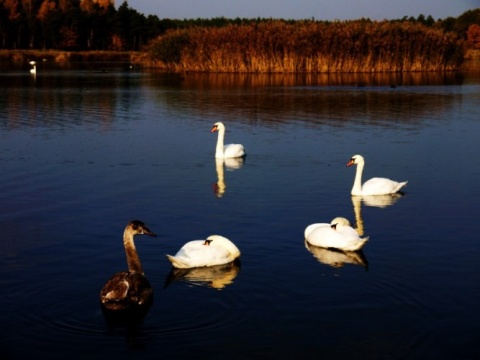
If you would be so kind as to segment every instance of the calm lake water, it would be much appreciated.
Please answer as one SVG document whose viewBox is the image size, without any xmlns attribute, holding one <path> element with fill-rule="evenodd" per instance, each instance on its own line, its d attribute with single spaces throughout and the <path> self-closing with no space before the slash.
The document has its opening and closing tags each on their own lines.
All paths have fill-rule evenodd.
<svg viewBox="0 0 480 360">
<path fill-rule="evenodd" d="M 0 292 L 0 351 L 3 359 L 98 359 L 164 359 L 480 359 L 480 245 L 478 220 L 480 212 L 480 73 L 355 76 L 309 76 L 171 75 L 109 68 L 106 72 L 89 69 L 43 69 L 39 66 L 35 77 L 26 69 L 0 70 Z M 155 290 L 154 304 L 142 323 L 135 326 L 108 326 L 99 307 L 99 290 L 112 273 L 127 269 L 122 241 L 123 229 L 132 218 L 144 221 L 159 237 L 137 237 L 136 244 L 146 274 Z M 174 275 L 165 254 L 173 254 L 186 242 L 213 234 L 228 236 L 242 250 L 241 263 L 225 268 Z M 361 253 L 347 254 L 305 246 L 303 232 L 307 224 L 329 221 L 337 216 L 345 216 L 371 238 Z M 357 152 L 366 158 L 364 179 L 380 175 L 409 183 L 403 196 L 391 199 L 353 199 L 350 195 L 355 169 L 344 165 Z M 217 135 L 208 132 L 216 121 L 223 121 L 227 127 L 226 142 L 244 143 L 248 154 L 244 162 L 215 163 L 214 151 Z"/>
</svg>

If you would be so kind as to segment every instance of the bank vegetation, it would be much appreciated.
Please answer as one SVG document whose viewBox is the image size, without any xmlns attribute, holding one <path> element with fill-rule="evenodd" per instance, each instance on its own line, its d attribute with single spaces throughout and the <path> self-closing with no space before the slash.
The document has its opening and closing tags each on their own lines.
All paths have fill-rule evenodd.
<svg viewBox="0 0 480 360">
<path fill-rule="evenodd" d="M 440 29 L 413 22 L 369 21 L 326 22 L 308 21 L 289 22 L 278 20 L 249 24 L 234 24 L 222 27 L 194 27 L 169 31 L 150 43 L 144 54 L 152 66 L 170 71 L 222 72 L 259 73 L 287 73 L 304 72 L 323 73 L 346 72 L 350 73 L 367 72 L 440 71 L 457 70 L 462 63 L 464 54 L 464 42 L 453 34 Z"/>
</svg>

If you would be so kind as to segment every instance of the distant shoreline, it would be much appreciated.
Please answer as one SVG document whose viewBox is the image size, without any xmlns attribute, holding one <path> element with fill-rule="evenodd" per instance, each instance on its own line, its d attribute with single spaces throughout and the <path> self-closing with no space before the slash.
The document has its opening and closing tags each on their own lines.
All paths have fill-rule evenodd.
<svg viewBox="0 0 480 360">
<path fill-rule="evenodd" d="M 59 63 L 78 62 L 114 62 L 137 63 L 141 52 L 125 51 L 74 51 L 52 50 L 0 50 L 0 63 L 5 64 L 17 65 L 28 64 L 29 61 L 46 61 Z"/>
<path fill-rule="evenodd" d="M 0 50 L 0 65 L 7 65 L 18 66 L 23 65 L 27 66 L 29 62 L 33 60 L 38 62 L 43 61 L 53 62 L 61 64 L 62 63 L 76 62 L 80 63 L 85 62 L 107 63 L 116 62 L 135 65 L 146 68 L 156 68 L 152 62 L 147 60 L 144 52 L 134 51 L 99 51 L 95 50 L 89 51 L 44 50 L 25 50 Z M 473 63 L 475 68 L 478 68 L 477 64 L 480 64 L 480 50 L 468 49 L 465 54 L 465 59 L 461 69 L 469 69 Z"/>
</svg>

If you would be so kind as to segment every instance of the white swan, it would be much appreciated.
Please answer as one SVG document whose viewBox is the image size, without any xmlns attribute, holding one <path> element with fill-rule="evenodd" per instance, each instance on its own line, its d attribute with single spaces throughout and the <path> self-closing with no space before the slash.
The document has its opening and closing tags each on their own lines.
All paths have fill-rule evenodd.
<svg viewBox="0 0 480 360">
<path fill-rule="evenodd" d="M 346 166 L 357 165 L 356 173 L 353 186 L 351 191 L 351 195 L 382 195 L 396 193 L 400 191 L 407 183 L 407 181 L 403 182 L 399 182 L 395 181 L 385 178 L 380 178 L 376 177 L 371 179 L 367 181 L 362 185 L 362 175 L 365 162 L 363 157 L 357 154 L 353 156 L 349 161 Z"/>
<path fill-rule="evenodd" d="M 32 69 L 30 69 L 30 73 L 35 74 L 36 74 L 36 63 L 37 62 L 33 61 L 28 62 L 30 63 L 31 66 L 32 64 Z"/>
<path fill-rule="evenodd" d="M 333 219 L 330 224 L 324 223 L 318 223 L 309 225 L 305 230 L 304 235 L 307 242 L 312 245 L 327 248 L 332 248 L 347 251 L 355 251 L 361 249 L 368 240 L 368 237 L 360 238 L 359 234 L 350 226 L 350 222 L 346 219 L 342 217 L 338 217 Z"/>
<path fill-rule="evenodd" d="M 194 240 L 187 243 L 177 252 L 175 256 L 166 255 L 171 262 L 173 267 L 186 269 L 187 268 L 202 267 L 226 264 L 240 257 L 240 250 L 228 239 L 219 235 L 211 235 L 205 240 Z"/>
<path fill-rule="evenodd" d="M 224 145 L 225 129 L 225 125 L 221 122 L 216 122 L 211 129 L 211 133 L 218 131 L 218 135 L 216 147 L 215 158 L 233 158 L 244 157 L 246 154 L 244 146 L 240 144 L 230 144 Z"/>
</svg>

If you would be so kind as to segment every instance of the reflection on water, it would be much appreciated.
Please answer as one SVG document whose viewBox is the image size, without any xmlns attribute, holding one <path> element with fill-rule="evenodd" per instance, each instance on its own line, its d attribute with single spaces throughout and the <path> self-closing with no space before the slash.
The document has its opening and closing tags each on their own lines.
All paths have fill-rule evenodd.
<svg viewBox="0 0 480 360">
<path fill-rule="evenodd" d="M 368 125 L 394 128 L 403 125 L 415 127 L 423 126 L 422 120 L 425 116 L 434 117 L 441 114 L 453 105 L 451 101 L 460 101 L 461 97 L 438 93 L 425 85 L 443 84 L 462 84 L 463 78 L 459 73 L 414 73 L 410 74 L 363 74 L 299 75 L 259 74 L 255 75 L 241 74 L 188 74 L 185 81 L 180 81 L 177 87 L 190 90 L 181 93 L 175 92 L 166 92 L 159 94 L 168 106 L 188 113 L 192 116 L 210 116 L 219 117 L 225 120 L 239 120 L 253 124 L 257 123 L 259 119 L 270 124 L 283 123 L 292 119 L 330 125 L 338 127 L 346 126 L 353 121 L 361 121 Z M 405 88 L 418 83 L 424 85 L 412 94 L 411 88 Z M 357 83 L 366 84 L 361 87 L 355 87 Z M 247 87 L 252 91 L 246 92 L 242 90 Z M 398 84 L 391 88 L 392 83 Z"/>
<path fill-rule="evenodd" d="M 359 208 L 362 201 L 364 205 L 372 207 L 384 208 L 395 204 L 398 200 L 404 196 L 405 193 L 399 192 L 394 194 L 378 195 L 372 196 L 368 195 L 352 196 L 351 198 L 355 209 Z"/>
<path fill-rule="evenodd" d="M 220 158 L 215 158 L 216 171 L 217 177 L 217 182 L 212 185 L 213 190 L 216 196 L 220 198 L 225 194 L 226 189 L 226 185 L 224 175 L 224 165 L 227 170 L 233 171 L 242 168 L 245 162 L 245 157 L 241 158 L 228 158 L 224 159 Z"/>
<path fill-rule="evenodd" d="M 188 269 L 180 269 L 172 268 L 165 282 L 165 287 L 168 287 L 172 282 L 180 281 L 188 283 L 192 285 L 204 286 L 219 290 L 220 290 L 233 283 L 233 281 L 238 275 L 240 271 L 240 260 L 236 260 L 227 264 L 208 267 L 200 267 Z"/>
<path fill-rule="evenodd" d="M 474 334 L 478 334 L 478 263 L 479 243 L 468 224 L 476 224 L 480 171 L 477 164 L 480 94 L 480 77 L 463 79 L 461 75 L 414 74 L 410 76 L 327 75 L 220 75 L 186 74 L 183 81 L 176 74 L 103 72 L 76 69 L 60 72 L 38 70 L 34 80 L 26 67 L 21 73 L 0 73 L 0 188 L 2 236 L 0 240 L 0 283 L 3 331 L 0 346 L 7 358 L 29 359 L 38 355 L 71 359 L 160 357 L 191 358 L 192 352 L 203 358 L 242 358 L 347 358 L 361 354 L 361 358 L 425 358 L 476 358 L 477 348 Z M 133 328 L 107 328 L 97 297 L 106 271 L 124 268 L 124 249 L 118 241 L 115 230 L 133 217 L 144 218 L 160 231 L 158 242 L 139 241 L 137 245 L 155 293 L 155 302 L 142 323 Z M 173 271 L 162 254 L 177 250 L 178 238 L 193 238 L 197 233 L 231 233 L 242 247 L 242 271 L 235 263 L 225 267 Z M 409 196 L 354 197 L 350 198 L 351 178 L 343 172 L 343 159 L 358 151 L 382 158 L 372 166 L 372 173 L 409 174 Z M 372 236 L 364 252 L 340 252 L 301 244 L 304 225 L 327 215 L 350 214 L 353 208 L 356 231 Z M 231 119 L 251 150 L 248 163 L 225 161 L 212 163 L 211 134 L 205 130 L 213 121 Z M 209 186 L 216 177 L 215 190 L 221 200 L 214 197 Z"/>
<path fill-rule="evenodd" d="M 370 196 L 351 196 L 355 218 L 355 229 L 361 237 L 363 236 L 365 231 L 364 226 L 364 221 L 362 216 L 361 209 L 362 203 L 367 206 L 381 208 L 385 208 L 394 204 L 399 199 L 404 195 L 401 193 L 395 193 L 393 194 L 380 195 Z"/>
<path fill-rule="evenodd" d="M 332 249 L 328 249 L 312 245 L 305 241 L 305 246 L 307 249 L 320 263 L 331 266 L 335 268 L 341 268 L 346 264 L 350 264 L 357 265 L 361 266 L 368 270 L 368 262 L 362 250 L 356 251 L 344 251 Z"/>
</svg>

